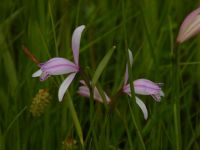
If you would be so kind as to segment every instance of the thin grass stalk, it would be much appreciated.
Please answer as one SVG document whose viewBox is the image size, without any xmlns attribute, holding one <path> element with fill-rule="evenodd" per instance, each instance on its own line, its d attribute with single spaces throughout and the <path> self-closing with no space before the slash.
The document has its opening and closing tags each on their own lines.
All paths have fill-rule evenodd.
<svg viewBox="0 0 200 150">
<path fill-rule="evenodd" d="M 74 124 L 77 131 L 78 137 L 79 135 L 80 142 L 83 148 L 84 146 L 83 135 L 80 123 L 75 109 L 73 103 L 69 92 L 67 92 L 67 96 L 68 100 L 67 98 L 69 109 L 71 113 Z"/>
<path fill-rule="evenodd" d="M 79 20 L 80 12 L 81 4 L 82 0 L 79 0 L 78 3 L 76 15 L 76 26 L 79 26 Z"/>
<path fill-rule="evenodd" d="M 127 136 L 130 147 L 131 150 L 135 149 L 133 147 L 133 145 L 132 139 L 130 133 L 131 132 L 129 132 L 127 123 L 123 116 L 121 114 L 119 110 L 118 109 L 117 107 L 115 110 L 117 115 L 119 116 L 123 123 L 125 127 L 125 129 Z"/>
<path fill-rule="evenodd" d="M 53 34 L 54 41 L 55 47 L 56 56 L 58 56 L 58 49 L 57 42 L 55 28 L 56 30 L 55 26 L 52 12 L 51 4 L 50 1 L 48 5 L 49 9 L 49 13 L 51 21 Z"/>
<path fill-rule="evenodd" d="M 172 72 L 173 88 L 174 88 L 172 92 L 174 97 L 173 109 L 174 121 L 175 132 L 176 142 L 176 148 L 177 150 L 181 150 L 181 134 L 180 117 L 180 95 L 179 97 L 180 92 L 180 88 L 179 77 L 180 77 L 179 70 L 180 72 L 179 63 L 179 53 L 178 46 L 179 45 L 175 44 L 173 50 L 173 60 L 174 58 L 172 66 L 173 71 Z"/>
</svg>

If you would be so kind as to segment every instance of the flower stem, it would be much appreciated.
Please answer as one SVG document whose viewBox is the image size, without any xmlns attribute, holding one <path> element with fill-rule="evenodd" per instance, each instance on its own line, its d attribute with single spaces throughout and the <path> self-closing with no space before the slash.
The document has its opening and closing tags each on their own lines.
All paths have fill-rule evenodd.
<svg viewBox="0 0 200 150">
<path fill-rule="evenodd" d="M 179 150 L 181 149 L 181 134 L 180 117 L 180 104 L 179 93 L 180 95 L 179 88 L 180 88 L 179 85 L 180 85 L 179 82 L 179 72 L 180 68 L 179 67 L 179 54 L 177 42 L 174 46 L 173 51 L 173 59 L 172 66 L 173 64 L 172 69 L 173 69 L 172 72 L 172 77 L 173 79 L 171 80 L 174 80 L 173 85 L 174 83 L 173 87 L 174 87 L 173 91 L 174 101 L 173 106 L 174 122 L 175 131 L 176 143 L 176 149 Z"/>
<path fill-rule="evenodd" d="M 142 147 L 142 149 L 146 150 L 146 149 L 142 135 L 137 121 L 138 121 L 137 116 L 138 109 L 136 105 L 135 94 L 134 88 L 133 85 L 133 78 L 131 68 L 131 63 L 129 58 L 128 45 L 126 25 L 125 22 L 126 24 L 126 12 L 124 12 L 128 9 L 125 9 L 126 7 L 125 1 L 122 1 L 122 8 L 123 24 L 124 37 L 124 41 L 126 52 L 126 56 L 128 57 L 126 57 L 128 61 L 128 71 L 130 87 L 131 91 L 131 96 L 132 94 L 131 98 L 132 102 L 131 104 L 129 100 L 128 102 L 129 106 L 129 110 L 130 110 L 133 123 L 136 129 L 136 132 Z"/>
<path fill-rule="evenodd" d="M 138 136 L 143 150 L 146 150 L 146 147 L 144 143 L 140 128 L 139 127 L 137 123 L 136 117 L 134 111 L 133 113 L 132 108 L 130 102 L 131 101 L 128 101 L 128 105 L 129 105 L 130 112 L 134 125 L 136 129 L 136 132 Z"/>
<path fill-rule="evenodd" d="M 80 75 L 83 79 L 88 87 L 91 93 L 92 91 L 92 89 L 88 75 L 84 72 L 84 70 L 80 68 L 79 70 L 80 74 Z"/>
<path fill-rule="evenodd" d="M 131 92 L 132 97 L 131 95 L 131 100 L 134 100 L 132 104 L 133 104 L 133 109 L 135 110 L 133 113 L 132 108 L 129 100 L 128 102 L 129 108 L 133 122 L 136 129 L 136 132 L 139 138 L 140 144 L 141 142 L 142 149 L 146 150 L 146 146 L 145 146 L 143 138 L 139 127 L 137 123 L 137 118 L 135 117 L 138 117 L 134 114 L 137 114 L 138 107 L 137 109 L 136 104 L 135 93 L 134 88 L 132 82 L 133 84 L 133 82 L 131 70 L 130 59 L 128 65 L 129 70 L 128 68 L 129 74 L 129 80 Z"/>
</svg>

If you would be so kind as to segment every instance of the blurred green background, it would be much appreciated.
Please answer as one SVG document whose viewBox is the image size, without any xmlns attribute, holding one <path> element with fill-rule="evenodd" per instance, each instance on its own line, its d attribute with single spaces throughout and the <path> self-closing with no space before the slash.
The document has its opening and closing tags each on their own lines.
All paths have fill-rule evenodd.
<svg viewBox="0 0 200 150">
<path fill-rule="evenodd" d="M 91 149 L 99 150 L 106 149 L 146 149 L 154 150 L 159 149 L 200 149 L 200 51 L 200 39 L 198 35 L 179 46 L 179 67 L 178 71 L 179 89 L 177 94 L 174 84 L 172 57 L 174 52 L 173 48 L 180 25 L 187 14 L 199 6 L 200 0 L 167 0 L 163 1 L 157 0 L 120 0 L 28 0 L 0 0 L 0 71 L 1 75 L 0 82 L 0 150 L 20 150 Z M 134 111 L 133 106 L 128 103 L 130 99 L 126 96 L 122 96 L 117 99 L 118 102 L 113 110 L 108 110 L 106 105 L 96 102 L 91 102 L 86 98 L 81 97 L 76 93 L 79 83 L 79 75 L 69 88 L 69 94 L 60 104 L 57 97 L 58 89 L 63 77 L 52 77 L 41 83 L 38 78 L 30 77 L 38 68 L 23 52 L 22 45 L 24 45 L 42 62 L 57 56 L 72 59 L 71 42 L 71 36 L 74 29 L 83 24 L 87 26 L 82 36 L 81 43 L 80 64 L 92 77 L 99 63 L 114 44 L 116 49 L 98 82 L 109 95 L 113 95 L 122 84 L 126 61 L 126 51 L 128 47 L 133 51 L 134 61 L 132 73 L 134 80 L 138 78 L 146 78 L 156 82 L 164 83 L 162 88 L 166 95 L 159 104 L 149 96 L 139 96 L 147 106 L 149 113 L 148 121 L 144 119 L 141 111 Z M 131 112 L 135 112 L 136 123 L 139 128 L 139 135 L 134 125 L 134 120 Z M 47 89 L 42 92 L 37 92 L 42 89 Z M 84 144 L 79 141 L 82 137 Z M 81 131 L 76 129 L 81 126 Z M 142 139 L 144 145 L 140 144 Z M 72 104 L 67 102 L 72 100 Z"/>
</svg>

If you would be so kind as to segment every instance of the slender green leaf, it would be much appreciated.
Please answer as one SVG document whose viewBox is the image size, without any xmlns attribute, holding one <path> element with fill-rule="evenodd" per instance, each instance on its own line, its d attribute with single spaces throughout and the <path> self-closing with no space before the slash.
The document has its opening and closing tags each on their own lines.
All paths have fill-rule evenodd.
<svg viewBox="0 0 200 150">
<path fill-rule="evenodd" d="M 108 63 L 116 47 L 117 46 L 113 46 L 112 49 L 111 48 L 101 61 L 96 70 L 93 77 L 92 82 L 93 87 L 97 82 L 104 69 Z"/>
<path fill-rule="evenodd" d="M 68 100 L 69 107 L 72 117 L 72 118 L 74 122 L 75 127 L 78 135 L 80 139 L 80 143 L 81 143 L 83 147 L 83 135 L 80 123 L 75 109 L 70 95 L 69 93 L 67 94 L 68 98 L 67 96 Z"/>
</svg>

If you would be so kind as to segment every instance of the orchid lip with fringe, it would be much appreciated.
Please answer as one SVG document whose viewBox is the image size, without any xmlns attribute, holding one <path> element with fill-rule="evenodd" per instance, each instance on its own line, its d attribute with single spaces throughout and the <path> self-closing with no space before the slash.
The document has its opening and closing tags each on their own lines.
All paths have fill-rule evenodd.
<svg viewBox="0 0 200 150">
<path fill-rule="evenodd" d="M 39 64 L 40 70 L 39 70 L 31 76 L 35 77 L 40 76 L 40 80 L 43 81 L 47 79 L 50 75 L 60 75 L 65 74 L 74 73 L 79 71 L 79 66 L 78 66 L 75 64 L 66 59 L 57 57 L 58 58 L 53 58 L 44 63 Z"/>
<path fill-rule="evenodd" d="M 84 25 L 81 25 L 74 30 L 72 37 L 72 48 L 74 60 L 74 62 L 72 62 L 69 60 L 64 58 L 56 57 L 51 59 L 44 63 L 39 64 L 40 69 L 34 73 L 33 73 L 32 77 L 40 77 L 41 82 L 42 81 L 46 80 L 49 76 L 54 75 L 59 75 L 68 74 L 68 77 L 64 80 L 59 89 L 58 93 L 58 97 L 59 101 L 62 101 L 64 95 L 72 81 L 74 80 L 75 76 L 79 71 L 79 57 L 80 41 L 82 33 L 85 27 Z"/>
<path fill-rule="evenodd" d="M 138 79 L 133 82 L 133 84 L 134 90 L 136 94 L 143 95 L 151 95 L 156 101 L 160 101 L 162 95 L 163 97 L 164 95 L 163 90 L 162 92 L 159 82 L 158 84 L 146 79 Z M 126 84 L 128 85 L 124 85 L 123 90 L 126 93 L 130 95 L 131 94 L 130 85 L 131 84 Z"/>
<path fill-rule="evenodd" d="M 187 16 L 184 20 L 181 26 L 177 37 L 177 41 L 178 43 L 182 43 L 194 36 L 200 32 L 200 7 L 198 8 L 193 11 L 188 15 Z"/>
<path fill-rule="evenodd" d="M 160 102 L 162 95 L 164 98 L 164 93 L 161 88 L 162 83 L 155 83 L 147 79 L 138 79 L 134 81 L 133 84 L 135 94 L 142 95 L 148 95 L 152 96 L 155 101 Z M 127 94 L 131 97 L 131 93 L 130 84 L 128 82 L 128 77 L 129 79 L 128 72 L 128 65 L 126 65 L 126 69 L 124 79 L 123 92 Z M 136 95 L 135 100 L 136 98 L 136 102 L 141 109 L 143 113 L 145 119 L 149 118 L 148 117 L 148 112 L 146 106 L 143 102 L 144 101 L 140 100 Z M 129 50 L 128 49 L 130 62 L 131 63 L 131 67 L 132 67 L 133 61 L 133 56 L 131 51 Z"/>
</svg>

